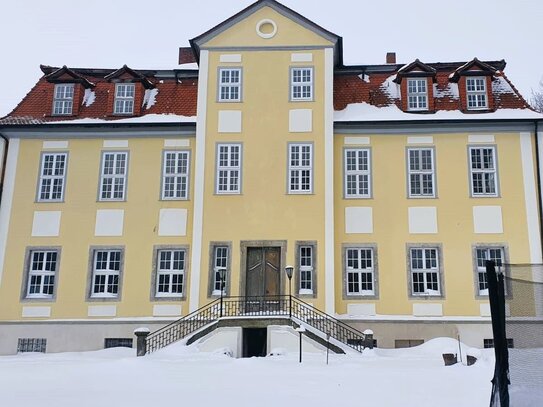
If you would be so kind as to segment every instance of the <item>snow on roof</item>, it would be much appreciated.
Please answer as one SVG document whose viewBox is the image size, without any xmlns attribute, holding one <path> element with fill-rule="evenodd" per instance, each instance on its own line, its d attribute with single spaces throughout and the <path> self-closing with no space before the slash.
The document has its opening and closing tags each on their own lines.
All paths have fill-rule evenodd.
<svg viewBox="0 0 543 407">
<path fill-rule="evenodd" d="M 395 82 L 393 81 L 396 79 L 397 75 L 395 74 L 390 76 L 385 80 L 381 86 L 382 90 L 392 99 L 399 99 L 400 97 L 400 92 L 399 85 Z"/>
<path fill-rule="evenodd" d="M 538 113 L 528 109 L 500 109 L 494 112 L 470 114 L 466 114 L 456 110 L 452 111 L 439 111 L 429 114 L 416 114 L 403 112 L 396 105 L 392 105 L 384 107 L 378 107 L 365 103 L 354 103 L 348 105 L 346 109 L 334 112 L 334 121 L 339 122 L 348 122 L 393 121 L 402 121 L 406 120 L 413 121 L 446 120 L 482 120 L 509 119 L 528 119 L 543 120 L 543 114 Z"/>
<path fill-rule="evenodd" d="M 156 102 L 156 96 L 158 93 L 158 88 L 155 88 L 151 89 L 146 89 L 145 92 L 142 107 L 146 107 L 146 109 L 148 109 L 152 107 Z"/>
<path fill-rule="evenodd" d="M 95 96 L 96 96 L 94 91 L 88 88 L 84 90 L 85 91 L 82 103 L 87 107 L 91 106 L 94 102 L 95 100 Z"/>
<path fill-rule="evenodd" d="M 196 116 L 184 116 L 172 114 L 148 114 L 139 117 L 135 117 L 113 120 L 108 120 L 93 118 L 87 118 L 71 120 L 49 121 L 45 124 L 95 124 L 106 123 L 110 124 L 117 123 L 196 123 Z"/>
</svg>

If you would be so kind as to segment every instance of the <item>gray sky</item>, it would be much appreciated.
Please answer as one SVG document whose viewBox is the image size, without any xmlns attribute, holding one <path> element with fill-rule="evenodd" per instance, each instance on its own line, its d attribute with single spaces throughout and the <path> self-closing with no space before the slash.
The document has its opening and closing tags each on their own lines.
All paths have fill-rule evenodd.
<svg viewBox="0 0 543 407">
<path fill-rule="evenodd" d="M 0 117 L 9 113 L 41 76 L 40 64 L 75 67 L 118 68 L 125 64 L 133 68 L 176 67 L 179 47 L 188 45 L 188 40 L 209 29 L 253 2 L 249 0 L 156 0 L 152 1 L 128 0 L 56 0 L 52 2 L 41 0 L 3 0 L 0 6 Z M 398 63 L 408 63 L 417 58 L 424 62 L 467 61 L 476 56 L 480 59 L 504 59 L 508 62 L 505 72 L 525 97 L 529 99 L 532 88 L 536 90 L 543 75 L 543 0 L 458 0 L 452 1 L 408 0 L 371 1 L 365 0 L 283 0 L 282 3 L 327 29 L 343 37 L 345 64 L 384 64 L 386 51 L 396 51 Z"/>
</svg>

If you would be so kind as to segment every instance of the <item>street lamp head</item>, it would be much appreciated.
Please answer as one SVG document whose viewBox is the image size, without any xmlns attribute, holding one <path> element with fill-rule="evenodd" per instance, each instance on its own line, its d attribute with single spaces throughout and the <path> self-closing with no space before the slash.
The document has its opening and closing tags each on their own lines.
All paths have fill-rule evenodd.
<svg viewBox="0 0 543 407">
<path fill-rule="evenodd" d="M 219 267 L 217 270 L 219 274 L 221 280 L 224 280 L 226 272 L 226 268 L 222 267 Z"/>
<path fill-rule="evenodd" d="M 292 266 L 286 266 L 285 269 L 285 271 L 289 280 L 291 280 L 293 273 L 294 267 Z"/>
</svg>

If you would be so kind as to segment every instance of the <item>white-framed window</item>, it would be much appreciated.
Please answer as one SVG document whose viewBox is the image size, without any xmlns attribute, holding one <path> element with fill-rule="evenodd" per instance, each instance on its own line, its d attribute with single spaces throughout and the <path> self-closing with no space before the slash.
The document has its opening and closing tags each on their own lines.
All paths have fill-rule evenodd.
<svg viewBox="0 0 543 407">
<path fill-rule="evenodd" d="M 64 196 L 64 190 L 66 173 L 67 157 L 67 153 L 43 153 L 42 158 L 39 182 L 38 201 L 62 201 Z"/>
<path fill-rule="evenodd" d="M 344 150 L 345 176 L 345 198 L 367 198 L 371 197 L 371 167 L 370 150 L 366 148 L 350 148 Z"/>
<path fill-rule="evenodd" d="M 101 201 L 110 200 L 124 200 L 125 198 L 127 170 L 128 152 L 102 152 L 102 165 L 99 196 Z"/>
<path fill-rule="evenodd" d="M 425 78 L 423 79 L 407 79 L 407 102 L 408 110 L 416 111 L 419 110 L 428 110 L 428 102 L 427 79 Z"/>
<path fill-rule="evenodd" d="M 309 101 L 313 100 L 313 67 L 303 67 L 295 68 L 291 68 L 291 87 L 290 97 L 292 101 Z"/>
<path fill-rule="evenodd" d="M 466 85 L 467 107 L 470 110 L 484 109 L 488 108 L 488 100 L 486 82 L 486 77 L 466 77 Z"/>
<path fill-rule="evenodd" d="M 435 197 L 435 189 L 434 180 L 435 176 L 434 159 L 434 150 L 431 148 L 408 148 L 408 181 L 409 197 Z"/>
<path fill-rule="evenodd" d="M 313 294 L 313 290 L 314 258 L 314 247 L 311 245 L 301 245 L 298 247 L 299 253 L 299 294 Z"/>
<path fill-rule="evenodd" d="M 242 144 L 217 144 L 217 163 L 216 186 L 216 194 L 237 194 L 241 193 L 241 166 Z"/>
<path fill-rule="evenodd" d="M 135 88 L 135 83 L 117 83 L 115 89 L 114 114 L 133 114 L 134 110 Z"/>
<path fill-rule="evenodd" d="M 186 252 L 182 249 L 162 249 L 158 251 L 157 263 L 156 297 L 181 297 L 183 294 L 185 277 L 185 260 Z"/>
<path fill-rule="evenodd" d="M 54 88 L 53 115 L 71 115 L 73 110 L 74 88 L 74 84 L 56 84 Z"/>
<path fill-rule="evenodd" d="M 117 298 L 119 294 L 121 268 L 122 264 L 122 250 L 118 249 L 95 249 L 93 255 L 92 282 L 90 297 L 93 298 Z"/>
<path fill-rule="evenodd" d="M 496 152 L 495 147 L 489 146 L 483 147 L 469 147 L 469 162 L 470 170 L 471 192 L 473 196 L 498 196 L 497 177 Z"/>
<path fill-rule="evenodd" d="M 374 278 L 374 269 L 373 248 L 346 248 L 345 256 L 346 266 L 346 273 L 347 295 L 375 295 Z"/>
<path fill-rule="evenodd" d="M 165 151 L 163 159 L 162 190 L 162 199 L 168 200 L 183 199 L 188 199 L 189 175 L 190 155 L 189 151 Z"/>
<path fill-rule="evenodd" d="M 494 261 L 497 267 L 501 267 L 504 262 L 504 249 L 501 247 L 476 247 L 475 250 L 476 261 L 477 271 L 477 283 L 478 295 L 484 296 L 488 295 L 488 284 L 486 272 L 486 261 L 489 260 Z"/>
<path fill-rule="evenodd" d="M 58 251 L 54 250 L 31 250 L 29 259 L 26 298 L 53 298 L 54 294 L 55 281 L 58 268 Z"/>
<path fill-rule="evenodd" d="M 312 193 L 313 164 L 312 144 L 297 144 L 289 144 L 288 171 L 288 189 L 289 193 Z"/>
<path fill-rule="evenodd" d="M 226 101 L 233 102 L 237 102 L 241 101 L 241 88 L 242 72 L 241 68 L 219 68 L 219 81 L 218 100 L 222 102 Z"/>
<path fill-rule="evenodd" d="M 226 277 L 228 273 L 229 257 L 229 247 L 226 245 L 217 245 L 213 247 L 213 280 L 212 295 L 221 295 L 221 278 L 220 274 L 221 270 L 224 270 L 225 276 L 224 286 L 222 288 L 223 294 L 226 294 Z"/>
<path fill-rule="evenodd" d="M 439 260 L 439 252 L 438 248 L 410 248 L 410 267 L 412 287 L 411 294 L 414 296 L 424 295 L 433 296 L 441 296 L 441 294 Z"/>
</svg>

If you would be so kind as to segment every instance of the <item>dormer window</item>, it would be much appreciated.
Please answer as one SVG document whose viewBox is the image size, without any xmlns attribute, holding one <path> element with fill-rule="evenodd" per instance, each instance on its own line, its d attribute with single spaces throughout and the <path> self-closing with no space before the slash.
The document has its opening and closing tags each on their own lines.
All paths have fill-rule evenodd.
<svg viewBox="0 0 543 407">
<path fill-rule="evenodd" d="M 422 79 L 408 79 L 407 86 L 408 110 L 428 110 L 428 101 L 427 82 L 426 78 Z"/>
<path fill-rule="evenodd" d="M 74 88 L 74 84 L 55 84 L 54 94 L 53 113 L 55 115 L 71 115 L 73 110 Z"/>
<path fill-rule="evenodd" d="M 487 109 L 488 107 L 488 102 L 486 86 L 486 77 L 466 77 L 466 84 L 467 106 L 468 110 Z"/>
<path fill-rule="evenodd" d="M 135 84 L 133 83 L 117 83 L 115 87 L 115 95 L 114 110 L 114 114 L 120 114 L 127 115 L 133 114 L 134 110 Z"/>
</svg>

